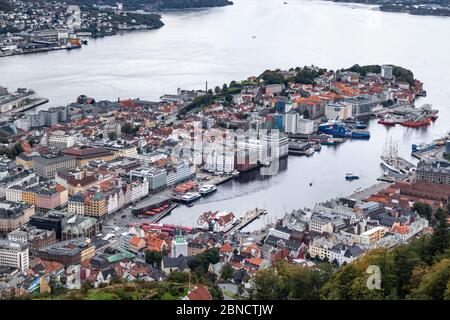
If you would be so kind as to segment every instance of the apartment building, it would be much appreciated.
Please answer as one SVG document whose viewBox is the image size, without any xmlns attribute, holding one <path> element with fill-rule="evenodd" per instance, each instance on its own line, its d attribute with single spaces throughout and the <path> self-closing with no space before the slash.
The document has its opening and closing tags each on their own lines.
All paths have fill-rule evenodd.
<svg viewBox="0 0 450 320">
<path fill-rule="evenodd" d="M 21 273 L 25 274 L 29 268 L 29 256 L 28 245 L 23 243 L 18 243 L 0 239 L 0 266 L 7 267 L 17 268 Z"/>
<path fill-rule="evenodd" d="M 2 202 L 0 205 L 0 234 L 5 234 L 17 229 L 24 225 L 28 223 L 31 217 L 35 214 L 35 209 L 33 205 L 23 204 L 11 202 Z"/>
</svg>

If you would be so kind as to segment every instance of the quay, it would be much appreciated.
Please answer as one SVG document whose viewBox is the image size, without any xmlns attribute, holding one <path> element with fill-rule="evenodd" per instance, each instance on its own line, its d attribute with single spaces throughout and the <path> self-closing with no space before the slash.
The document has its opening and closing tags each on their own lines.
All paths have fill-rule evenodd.
<svg viewBox="0 0 450 320">
<path fill-rule="evenodd" d="M 267 210 L 255 208 L 255 209 L 249 211 L 235 223 L 224 230 L 225 234 L 242 229 L 261 216 L 267 214 Z"/>
<path fill-rule="evenodd" d="M 34 99 L 28 103 L 19 107 L 17 107 L 9 111 L 0 114 L 0 120 L 8 120 L 11 116 L 25 111 L 31 109 L 49 102 L 49 99 L 40 97 L 39 97 L 35 99 Z"/>
<path fill-rule="evenodd" d="M 146 221 L 145 222 L 153 223 L 157 223 L 158 222 L 171 213 L 178 205 L 178 203 L 173 203 L 168 209 L 158 214 L 151 217 L 145 217 Z"/>
<path fill-rule="evenodd" d="M 382 190 L 383 190 L 391 184 L 392 183 L 384 181 L 377 184 L 371 186 L 364 189 L 355 191 L 355 192 L 348 197 L 348 198 L 353 199 L 359 201 L 372 195 Z"/>
</svg>

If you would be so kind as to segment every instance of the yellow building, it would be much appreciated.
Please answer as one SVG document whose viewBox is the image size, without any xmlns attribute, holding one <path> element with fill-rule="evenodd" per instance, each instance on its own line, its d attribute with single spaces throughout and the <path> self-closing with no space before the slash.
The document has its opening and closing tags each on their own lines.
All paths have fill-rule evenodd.
<svg viewBox="0 0 450 320">
<path fill-rule="evenodd" d="M 84 215 L 89 216 L 98 217 L 102 217 L 107 214 L 108 210 L 108 204 L 103 194 L 99 192 L 98 191 L 95 195 L 85 200 L 84 205 Z"/>
<path fill-rule="evenodd" d="M 15 162 L 17 165 L 21 165 L 26 168 L 31 169 L 33 166 L 33 162 L 32 157 L 30 157 L 22 153 L 16 157 Z"/>
<path fill-rule="evenodd" d="M 23 201 L 29 204 L 34 205 L 36 204 L 36 193 L 33 191 L 28 191 L 24 190 L 23 192 L 22 190 L 22 201 Z"/>
<path fill-rule="evenodd" d="M 363 244 L 367 244 L 369 245 L 374 243 L 381 239 L 386 233 L 388 229 L 382 226 L 378 226 L 376 227 L 368 230 L 360 234 L 360 242 Z"/>
</svg>

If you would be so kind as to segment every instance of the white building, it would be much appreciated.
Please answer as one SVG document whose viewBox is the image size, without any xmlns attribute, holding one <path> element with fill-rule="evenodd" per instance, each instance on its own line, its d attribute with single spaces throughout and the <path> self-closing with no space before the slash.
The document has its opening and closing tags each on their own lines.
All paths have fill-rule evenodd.
<svg viewBox="0 0 450 320">
<path fill-rule="evenodd" d="M 269 153 L 269 146 L 266 144 L 262 143 L 262 141 L 252 138 L 247 139 L 249 140 L 243 141 L 239 141 L 237 144 L 238 148 L 242 150 L 248 151 L 249 154 L 253 154 L 256 155 L 257 160 L 259 163 L 263 163 L 268 161 L 270 160 Z"/>
<path fill-rule="evenodd" d="M 206 158 L 205 165 L 205 169 L 211 171 L 218 172 L 231 173 L 234 169 L 234 152 L 221 152 L 215 149 L 209 152 Z"/>
<path fill-rule="evenodd" d="M 312 134 L 314 131 L 314 121 L 310 120 L 311 119 L 306 119 L 301 115 L 295 112 L 291 112 L 293 113 L 287 113 L 285 116 L 285 132 L 287 133 Z"/>
<path fill-rule="evenodd" d="M 149 186 L 147 178 L 144 178 L 142 182 L 140 181 L 136 181 L 132 183 L 131 194 L 131 202 L 134 202 L 148 195 L 149 193 Z"/>
<path fill-rule="evenodd" d="M 0 266 L 11 267 L 19 269 L 23 273 L 25 274 L 29 268 L 29 250 L 27 244 L 13 242 L 0 239 Z"/>
<path fill-rule="evenodd" d="M 393 66 L 389 65 L 382 65 L 381 68 L 381 77 L 385 79 L 392 79 L 393 75 Z"/>
<path fill-rule="evenodd" d="M 352 105 L 344 102 L 339 102 L 341 103 L 331 103 L 325 106 L 325 115 L 328 120 L 344 120 L 352 117 L 352 114 L 353 110 Z"/>
<path fill-rule="evenodd" d="M 14 186 L 11 187 L 6 189 L 5 192 L 5 196 L 7 201 L 16 202 L 21 202 L 22 200 L 22 192 L 23 192 L 20 187 Z"/>
<path fill-rule="evenodd" d="M 182 255 L 186 257 L 188 256 L 188 244 L 186 240 L 183 237 L 179 236 L 171 242 L 171 248 L 170 257 L 172 258 L 176 258 L 180 255 Z"/>
<path fill-rule="evenodd" d="M 285 116 L 285 132 L 288 133 L 297 133 L 297 123 L 299 116 L 299 114 L 294 112 L 292 113 L 286 113 Z"/>
<path fill-rule="evenodd" d="M 17 231 L 13 231 L 8 234 L 7 240 L 15 243 L 19 243 L 26 244 L 28 240 L 27 232 L 16 230 Z"/>
<path fill-rule="evenodd" d="M 75 136 L 73 135 L 68 134 L 62 131 L 57 131 L 49 133 L 45 133 L 43 138 L 42 140 L 44 145 L 48 147 L 59 149 L 64 149 L 72 147 L 75 143 Z"/>
</svg>

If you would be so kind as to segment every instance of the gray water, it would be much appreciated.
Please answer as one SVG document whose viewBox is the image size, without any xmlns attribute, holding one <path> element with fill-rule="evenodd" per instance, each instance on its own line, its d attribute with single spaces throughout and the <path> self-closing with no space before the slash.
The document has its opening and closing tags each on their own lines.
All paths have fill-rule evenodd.
<svg viewBox="0 0 450 320">
<path fill-rule="evenodd" d="M 402 127 L 386 128 L 372 121 L 369 127 L 372 138 L 368 141 L 349 141 L 337 147 L 324 147 L 320 153 L 308 158 L 289 157 L 284 169 L 278 175 L 264 179 L 255 172 L 249 173 L 232 182 L 220 186 L 218 192 L 197 202 L 191 209 L 181 205 L 164 222 L 194 225 L 199 215 L 206 210 L 230 210 L 239 215 L 256 206 L 268 208 L 269 218 L 282 217 L 287 210 L 313 206 L 315 202 L 349 194 L 357 188 L 371 186 L 382 173 L 378 163 L 385 142 L 391 138 L 399 143 L 400 155 L 410 160 L 411 143 L 430 142 L 450 130 L 450 17 L 427 17 L 381 12 L 372 6 L 353 5 L 319 1 L 292 0 L 285 6 L 281 0 L 236 0 L 233 6 L 185 12 L 162 13 L 165 27 L 158 30 L 128 33 L 101 39 L 90 40 L 89 45 L 77 50 L 0 58 L 0 83 L 10 88 L 27 87 L 35 89 L 40 95 L 50 98 L 50 103 L 40 108 L 67 104 L 83 93 L 98 99 L 135 98 L 156 99 L 165 93 L 174 93 L 178 87 L 189 89 L 203 89 L 207 80 L 210 87 L 261 73 L 266 69 L 287 68 L 312 64 L 331 69 L 348 67 L 354 64 L 396 64 L 412 70 L 417 78 L 424 82 L 429 96 L 418 100 L 417 104 L 432 103 L 440 112 L 440 118 L 431 126 L 424 129 L 413 129 Z M 346 182 L 344 178 L 346 172 L 353 172 L 361 176 L 361 180 Z M 252 224 L 250 228 L 261 227 L 267 217 Z"/>
</svg>

